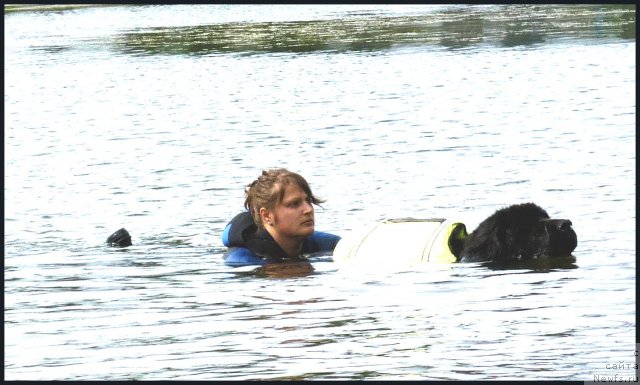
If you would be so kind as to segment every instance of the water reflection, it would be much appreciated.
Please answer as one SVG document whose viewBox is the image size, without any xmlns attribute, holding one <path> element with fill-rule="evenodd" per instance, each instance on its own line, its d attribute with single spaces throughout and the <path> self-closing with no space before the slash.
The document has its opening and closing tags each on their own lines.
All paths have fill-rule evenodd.
<svg viewBox="0 0 640 385">
<path fill-rule="evenodd" d="M 531 260 L 515 261 L 507 264 L 491 262 L 481 263 L 479 266 L 493 270 L 525 270 L 529 272 L 544 273 L 548 273 L 554 271 L 566 269 L 575 269 L 579 266 L 576 263 L 577 259 L 573 256 L 566 257 L 544 258 Z"/>
<path fill-rule="evenodd" d="M 635 9 L 633 5 L 572 6 L 544 5 L 537 6 L 523 5 L 488 6 L 466 6 L 420 16 L 402 16 L 350 15 L 346 18 L 323 20 L 267 22 L 238 22 L 206 25 L 146 28 L 124 32 L 115 36 L 112 43 L 116 50 L 130 54 L 163 55 L 180 54 L 201 55 L 214 53 L 247 52 L 263 53 L 328 51 L 333 52 L 360 51 L 375 51 L 398 47 L 417 45 L 431 45 L 435 47 L 460 48 L 484 44 L 495 46 L 512 46 L 536 44 L 561 39 L 595 39 L 612 38 L 635 39 Z"/>
</svg>

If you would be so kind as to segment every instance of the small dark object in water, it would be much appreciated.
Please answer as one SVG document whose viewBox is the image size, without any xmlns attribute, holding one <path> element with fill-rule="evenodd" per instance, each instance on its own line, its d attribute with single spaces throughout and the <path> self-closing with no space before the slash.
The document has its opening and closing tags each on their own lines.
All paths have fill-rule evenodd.
<svg viewBox="0 0 640 385">
<path fill-rule="evenodd" d="M 121 228 L 108 237 L 106 242 L 109 246 L 120 247 L 132 246 L 131 237 L 128 232 L 125 228 Z"/>
</svg>

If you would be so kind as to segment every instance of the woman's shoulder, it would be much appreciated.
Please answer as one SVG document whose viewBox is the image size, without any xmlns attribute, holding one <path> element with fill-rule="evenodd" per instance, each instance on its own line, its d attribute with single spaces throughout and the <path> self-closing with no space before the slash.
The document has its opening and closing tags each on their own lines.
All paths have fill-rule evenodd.
<svg viewBox="0 0 640 385">
<path fill-rule="evenodd" d="M 243 211 L 235 216 L 225 227 L 222 234 L 222 242 L 225 247 L 240 247 L 244 246 L 245 240 L 245 234 L 248 230 L 254 232 L 258 229 L 254 222 L 252 217 L 248 211 Z"/>
<path fill-rule="evenodd" d="M 341 238 L 337 235 L 325 232 L 318 231 L 314 231 L 314 233 L 309 237 L 308 242 L 313 249 L 309 252 L 329 251 L 333 251 L 337 244 Z"/>
<path fill-rule="evenodd" d="M 245 247 L 231 247 L 227 252 L 223 254 L 223 259 L 225 264 L 229 266 L 236 267 L 254 265 L 264 265 L 270 262 L 268 259 L 259 256 L 249 249 Z"/>
</svg>

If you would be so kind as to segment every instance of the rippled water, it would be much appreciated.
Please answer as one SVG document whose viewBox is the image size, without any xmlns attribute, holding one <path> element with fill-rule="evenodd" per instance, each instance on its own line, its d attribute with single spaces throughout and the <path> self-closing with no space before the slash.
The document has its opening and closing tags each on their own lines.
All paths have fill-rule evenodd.
<svg viewBox="0 0 640 385">
<path fill-rule="evenodd" d="M 594 376 L 636 376 L 629 368 L 611 369 L 612 364 L 635 362 L 635 48 L 635 8 L 620 6 L 280 6 L 205 5 L 199 6 L 120 6 L 5 13 L 5 378 L 14 380 L 171 379 L 545 379 L 594 380 Z M 267 278 L 222 265 L 220 233 L 226 222 L 242 208 L 242 188 L 268 167 L 286 167 L 303 174 L 326 203 L 317 212 L 317 229 L 342 234 L 369 221 L 392 217 L 442 217 L 462 219 L 470 230 L 495 210 L 508 204 L 535 201 L 555 217 L 571 218 L 578 236 L 577 269 L 493 270 L 473 264 L 429 266 L 417 271 L 398 271 L 391 265 L 384 271 L 340 271 L 327 256 L 314 260 L 315 274 L 287 279 Z M 130 230 L 135 245 L 122 251 L 105 247 L 105 237 L 122 226 Z"/>
</svg>

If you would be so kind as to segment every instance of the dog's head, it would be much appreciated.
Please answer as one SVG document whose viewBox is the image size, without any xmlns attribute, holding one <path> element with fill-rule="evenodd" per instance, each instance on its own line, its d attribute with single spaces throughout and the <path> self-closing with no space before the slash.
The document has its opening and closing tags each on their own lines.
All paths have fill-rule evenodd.
<svg viewBox="0 0 640 385">
<path fill-rule="evenodd" d="M 131 246 L 132 244 L 130 235 L 126 229 L 121 228 L 108 237 L 106 242 L 109 246 L 122 247 Z"/>
<path fill-rule="evenodd" d="M 570 256 L 577 245 L 577 236 L 572 226 L 572 222 L 567 219 L 541 219 L 533 220 L 524 226 L 517 226 L 504 229 L 505 242 L 513 246 L 512 256 L 520 260 L 526 260 L 551 257 L 563 257 Z"/>
<path fill-rule="evenodd" d="M 568 257 L 577 245 L 577 236 L 572 227 L 572 222 L 567 219 L 551 219 L 545 210 L 532 203 L 526 203 L 511 206 L 501 209 L 480 223 L 476 230 L 466 239 L 462 256 L 466 261 L 487 261 L 504 262 L 518 260 L 532 260 L 542 258 Z"/>
</svg>

